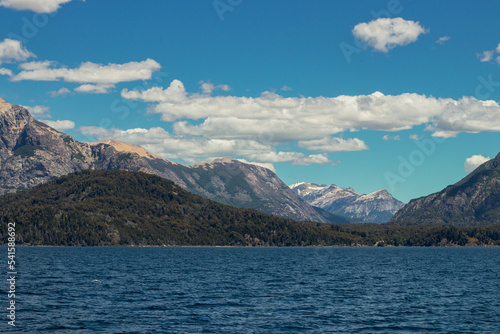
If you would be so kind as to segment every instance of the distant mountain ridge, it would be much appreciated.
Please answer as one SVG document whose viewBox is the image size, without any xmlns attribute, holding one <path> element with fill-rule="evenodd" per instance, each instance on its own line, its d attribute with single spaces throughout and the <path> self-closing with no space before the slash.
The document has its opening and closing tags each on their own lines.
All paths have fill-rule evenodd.
<svg viewBox="0 0 500 334">
<path fill-rule="evenodd" d="M 372 223 L 382 223 L 387 222 L 392 218 L 393 214 L 403 207 L 404 203 L 396 199 L 385 190 L 381 190 L 365 195 L 358 193 L 351 188 L 345 188 L 334 185 L 321 185 L 312 183 L 300 182 L 290 186 L 290 188 L 312 205 L 323 209 L 334 214 L 338 214 Z"/>
<path fill-rule="evenodd" d="M 484 163 L 464 178 L 455 184 L 447 187 L 441 191 L 427 196 L 412 200 L 392 217 L 392 222 L 403 222 L 421 224 L 463 226 L 486 225 L 500 223 L 500 153 L 494 158 Z"/>
<path fill-rule="evenodd" d="M 328 224 L 299 222 L 262 213 L 251 209 L 237 208 L 212 201 L 187 191 L 170 181 L 155 175 L 126 171 L 85 170 L 60 177 L 27 190 L 0 196 L 0 245 L 6 246 L 9 233 L 8 223 L 16 222 L 16 244 L 30 246 L 41 245 L 56 246 L 259 246 L 460 246 L 500 245 L 500 225 L 473 227 L 423 226 L 419 225 L 405 226 L 394 224 Z"/>
<path fill-rule="evenodd" d="M 155 175 L 126 171 L 86 170 L 57 178 L 28 190 L 0 196 L 0 236 L 8 235 L 7 222 L 16 222 L 16 244 L 27 245 L 89 246 L 151 245 L 186 246 L 190 245 L 201 246 L 295 246 L 318 245 L 351 245 L 361 238 L 357 235 L 331 228 L 332 224 L 314 224 L 268 215 L 252 209 L 237 208 L 212 201 L 187 191 L 170 181 Z M 0 240 L 0 245 L 5 245 L 7 237 Z"/>
<path fill-rule="evenodd" d="M 218 159 L 211 162 L 203 162 L 188 166 L 166 160 L 151 153 L 139 146 L 124 143 L 114 140 L 107 140 L 96 143 L 82 143 L 75 140 L 70 136 L 60 132 L 33 118 L 25 108 L 11 104 L 0 98 L 0 194 L 24 189 L 28 189 L 57 177 L 82 170 L 123 170 L 143 172 L 157 175 L 172 181 L 185 189 L 210 199 L 237 207 L 253 208 L 265 213 L 297 220 L 325 222 L 349 222 L 346 218 L 319 212 L 296 194 L 271 171 L 265 168 L 231 159 Z"/>
</svg>

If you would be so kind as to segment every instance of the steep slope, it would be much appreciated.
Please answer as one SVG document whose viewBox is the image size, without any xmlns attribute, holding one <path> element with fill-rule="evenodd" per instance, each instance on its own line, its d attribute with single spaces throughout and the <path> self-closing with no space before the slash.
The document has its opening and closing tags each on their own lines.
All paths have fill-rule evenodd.
<svg viewBox="0 0 500 334">
<path fill-rule="evenodd" d="M 161 176 L 174 182 L 187 190 L 222 203 L 240 207 L 254 208 L 262 212 L 292 219 L 325 222 L 344 222 L 342 217 L 329 216 L 318 212 L 293 192 L 271 171 L 265 168 L 229 159 L 219 159 L 212 162 L 204 162 L 189 166 L 178 164 L 161 158 L 136 145 L 132 145 L 113 140 L 107 140 L 96 143 L 79 143 L 70 136 L 59 132 L 33 118 L 25 108 L 7 103 L 4 99 L 0 99 L 0 194 L 29 188 L 62 175 L 81 170 L 121 170 L 138 171 Z"/>
<path fill-rule="evenodd" d="M 404 204 L 393 197 L 385 190 L 380 190 L 370 194 L 363 195 L 356 192 L 351 188 L 344 188 L 333 185 L 328 186 L 302 182 L 290 186 L 290 188 L 312 205 L 323 209 L 334 214 L 338 214 L 372 223 L 381 223 L 388 222 L 394 213 L 398 211 Z"/>
<path fill-rule="evenodd" d="M 82 171 L 61 177 L 28 190 L 0 196 L 0 226 L 1 244 L 7 242 L 8 223 L 15 223 L 17 244 L 42 245 L 183 245 L 293 246 L 335 244 L 348 246 L 360 239 L 357 235 L 340 231 L 329 224 L 306 223 L 264 214 L 255 210 L 236 208 L 218 203 L 188 192 L 168 180 L 154 175 L 123 171 Z"/>
<path fill-rule="evenodd" d="M 322 222 L 330 222 L 315 210 L 305 201 L 300 198 L 292 191 L 286 185 L 276 174 L 266 168 L 246 163 L 233 159 L 216 159 L 210 162 L 201 162 L 191 166 L 177 164 L 161 159 L 145 159 L 154 170 L 156 174 L 173 181 L 185 189 L 210 199 L 237 207 L 253 208 L 265 213 L 298 220 L 306 220 Z M 336 222 L 342 222 L 340 217 Z"/>
<path fill-rule="evenodd" d="M 494 224 L 500 223 L 500 153 L 493 159 L 486 162 L 456 184 L 448 186 L 443 190 L 425 197 L 418 198 L 411 201 L 404 207 L 394 215 L 391 221 L 424 224 L 462 226 L 470 226 Z"/>
<path fill-rule="evenodd" d="M 150 167 L 140 159 L 133 159 L 129 154 L 117 153 L 115 149 L 109 145 L 100 143 L 94 144 L 85 144 L 75 141 L 71 136 L 61 133 L 32 117 L 25 108 L 7 103 L 4 99 L 0 99 L 0 194 L 30 188 L 58 176 L 84 169 L 123 169 L 139 171 L 146 171 Z"/>
</svg>

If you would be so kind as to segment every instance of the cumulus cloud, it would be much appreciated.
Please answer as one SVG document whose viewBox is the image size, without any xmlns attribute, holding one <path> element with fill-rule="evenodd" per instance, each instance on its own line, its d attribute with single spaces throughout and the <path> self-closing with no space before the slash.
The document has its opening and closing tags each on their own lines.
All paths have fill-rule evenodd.
<svg viewBox="0 0 500 334">
<path fill-rule="evenodd" d="M 207 157 L 231 156 L 254 162 L 270 163 L 287 162 L 294 164 L 336 164 L 329 158 L 328 153 L 365 150 L 370 148 L 365 142 L 357 138 L 344 139 L 343 133 L 370 130 L 393 132 L 410 129 L 422 125 L 436 137 L 453 137 L 463 132 L 500 131 L 500 105 L 493 100 L 483 101 L 470 96 L 459 99 L 439 98 L 416 94 L 387 95 L 377 92 L 369 95 L 326 97 L 284 97 L 272 92 L 265 92 L 257 97 L 231 96 L 213 96 L 205 94 L 187 92 L 181 80 L 173 80 L 167 88 L 158 87 L 142 90 L 122 90 L 121 94 L 125 99 L 151 102 L 148 113 L 160 114 L 163 121 L 172 122 L 172 133 L 160 129 L 116 131 L 104 134 L 108 137 L 145 146 L 153 152 L 168 159 L 184 159 L 187 151 L 187 161 L 198 161 Z M 292 151 L 295 146 L 317 154 L 309 154 Z M 400 135 L 385 135 L 384 140 L 400 140 Z M 278 150 L 281 144 L 291 148 L 291 152 Z M 138 136 L 135 131 L 146 132 Z M 415 141 L 419 136 L 411 136 Z"/>
<path fill-rule="evenodd" d="M 38 118 L 51 118 L 51 116 L 49 114 L 49 108 L 48 106 L 36 105 L 34 106 L 23 106 L 24 108 L 28 110 L 33 117 Z"/>
<path fill-rule="evenodd" d="M 494 52 L 492 51 L 484 51 L 484 52 L 477 55 L 481 62 L 488 62 L 492 60 L 493 58 Z"/>
<path fill-rule="evenodd" d="M 91 140 L 102 140 L 110 138 L 117 140 L 142 146 L 149 151 L 167 159 L 179 159 L 191 163 L 219 157 L 238 157 L 254 163 L 265 163 L 270 164 L 278 162 L 290 162 L 295 165 L 326 164 L 334 164 L 328 158 L 327 154 L 315 154 L 309 155 L 299 152 L 288 152 L 278 151 L 271 145 L 252 140 L 222 139 L 195 137 L 171 134 L 162 128 L 157 127 L 148 129 L 138 128 L 125 130 L 113 129 L 110 130 L 99 127 L 88 126 L 86 127 L 80 127 L 79 131 Z"/>
<path fill-rule="evenodd" d="M 0 68 L 0 75 L 12 76 L 13 74 L 11 70 L 6 68 Z"/>
<path fill-rule="evenodd" d="M 4 63 L 8 63 L 19 62 L 24 61 L 30 58 L 37 57 L 33 53 L 29 51 L 22 45 L 20 41 L 11 39 L 4 39 L 0 44 L 0 64 Z M 2 73 L 11 76 L 12 72 L 10 74 Z"/>
<path fill-rule="evenodd" d="M 281 87 L 280 90 L 285 91 L 289 91 L 293 90 L 292 88 L 286 85 L 285 85 Z"/>
<path fill-rule="evenodd" d="M 500 64 L 500 56 L 497 56 L 495 59 L 495 53 L 498 54 L 500 54 L 500 42 L 497 47 L 493 50 L 483 51 L 485 52 L 479 53 L 478 52 L 477 56 L 481 62 L 488 62 L 494 59 Z"/>
<path fill-rule="evenodd" d="M 223 91 L 230 91 L 231 89 L 231 87 L 230 86 L 225 84 L 215 85 L 209 81 L 208 82 L 200 81 L 199 83 L 202 90 L 203 94 L 207 94 L 209 95 L 213 93 L 213 91 L 219 89 Z"/>
<path fill-rule="evenodd" d="M 413 140 L 420 140 L 424 138 L 424 136 L 419 136 L 416 134 L 412 134 L 408 137 Z"/>
<path fill-rule="evenodd" d="M 45 119 L 47 118 L 51 118 L 51 115 L 49 113 L 49 107 L 41 105 L 37 105 L 33 106 L 22 106 L 27 109 L 33 117 L 53 128 L 59 131 L 63 131 L 75 128 L 75 123 L 70 120 L 58 120 L 54 121 Z"/>
<path fill-rule="evenodd" d="M 73 121 L 69 120 L 58 120 L 54 121 L 48 120 L 39 120 L 42 122 L 53 128 L 54 128 L 59 131 L 63 131 L 67 130 L 72 129 L 75 127 L 75 123 Z"/>
<path fill-rule="evenodd" d="M 250 162 L 244 159 L 236 159 L 244 163 L 251 164 L 263 167 L 268 169 L 276 173 L 276 168 L 275 170 L 274 164 L 270 163 L 256 162 Z"/>
<path fill-rule="evenodd" d="M 75 88 L 75 91 L 79 93 L 100 94 L 108 93 L 110 89 L 114 87 L 114 85 L 106 84 L 92 85 L 94 84 L 85 84 Z"/>
<path fill-rule="evenodd" d="M 136 91 L 138 90 L 129 91 L 126 89 L 122 89 L 121 96 L 127 99 L 132 100 L 142 100 L 146 102 L 163 102 L 173 104 L 177 104 L 187 100 L 187 93 L 182 82 L 178 80 L 173 80 L 170 85 L 166 90 L 161 87 L 153 87 L 144 91 Z"/>
<path fill-rule="evenodd" d="M 51 116 L 49 113 L 49 107 L 41 105 L 37 105 L 33 106 L 22 106 L 27 109 L 33 117 L 53 128 L 59 131 L 63 131 L 75 128 L 75 123 L 70 120 L 55 120 L 57 121 L 47 120 L 47 118 L 51 118 Z"/>
<path fill-rule="evenodd" d="M 56 91 L 52 91 L 48 93 L 52 96 L 51 97 L 63 96 L 69 94 L 71 94 L 71 92 L 68 88 L 64 87 Z"/>
<path fill-rule="evenodd" d="M 371 21 L 367 23 L 360 23 L 356 25 L 352 31 L 355 37 L 371 46 L 374 50 L 387 53 L 391 49 L 397 46 L 404 46 L 416 41 L 420 35 L 428 32 L 428 30 L 421 26 L 419 22 L 405 20 L 402 18 L 379 18 L 379 19 Z"/>
<path fill-rule="evenodd" d="M 444 138 L 455 137 L 458 133 L 465 132 L 469 133 L 490 132 L 496 132 L 500 131 L 500 106 L 496 101 L 490 100 L 478 100 L 472 97 L 464 97 L 459 100 L 451 100 L 445 105 L 440 114 L 436 116 L 431 125 L 427 126 L 426 130 L 435 131 L 431 136 Z"/>
<path fill-rule="evenodd" d="M 372 130 L 393 132 L 410 129 L 419 125 L 426 125 L 426 131 L 433 131 L 433 136 L 442 137 L 452 137 L 462 132 L 476 133 L 500 131 L 500 105 L 493 100 L 483 101 L 470 96 L 456 100 L 448 98 L 437 98 L 411 93 L 406 93 L 399 95 L 385 95 L 379 92 L 368 95 L 327 97 L 285 97 L 266 91 L 260 97 L 212 96 L 188 93 L 180 80 L 174 80 L 168 88 L 156 87 L 141 91 L 124 89 L 121 94 L 126 99 L 153 102 L 148 112 L 160 114 L 163 121 L 173 122 L 174 133 L 186 135 L 223 139 L 250 139 L 272 143 L 283 143 L 296 141 L 319 140 L 345 131 Z"/>
<path fill-rule="evenodd" d="M 388 135 L 384 135 L 382 139 L 385 141 L 394 140 L 394 141 L 398 141 L 400 140 L 400 136 L 398 135 L 392 136 Z"/>
<path fill-rule="evenodd" d="M 153 73 L 161 68 L 160 64 L 151 59 L 140 62 L 131 62 L 123 64 L 109 64 L 105 65 L 88 62 L 82 63 L 79 67 L 75 68 L 57 67 L 55 63 L 50 61 L 42 61 L 23 63 L 19 67 L 23 70 L 9 79 L 15 81 L 29 80 L 34 81 L 63 81 L 83 84 L 74 90 L 82 93 L 105 93 L 117 83 L 151 79 Z"/>
<path fill-rule="evenodd" d="M 0 6 L 12 9 L 19 10 L 28 10 L 33 11 L 39 13 L 51 13 L 57 11 L 60 7 L 60 5 L 70 2 L 72 0 L 0 0 Z"/>
<path fill-rule="evenodd" d="M 299 147 L 304 148 L 310 151 L 329 152 L 359 151 L 364 150 L 368 150 L 369 148 L 365 143 L 365 142 L 357 138 L 352 138 L 346 139 L 335 137 L 324 137 L 326 138 L 304 141 L 299 141 L 298 144 Z"/>
<path fill-rule="evenodd" d="M 465 159 L 464 168 L 467 173 L 473 172 L 472 171 L 474 170 L 482 164 L 491 159 L 489 158 L 491 157 L 485 157 L 481 155 L 474 155 Z"/>
<path fill-rule="evenodd" d="M 451 37 L 449 36 L 444 36 L 442 37 L 441 37 L 435 42 L 439 44 L 443 44 L 447 41 L 451 39 Z"/>
</svg>

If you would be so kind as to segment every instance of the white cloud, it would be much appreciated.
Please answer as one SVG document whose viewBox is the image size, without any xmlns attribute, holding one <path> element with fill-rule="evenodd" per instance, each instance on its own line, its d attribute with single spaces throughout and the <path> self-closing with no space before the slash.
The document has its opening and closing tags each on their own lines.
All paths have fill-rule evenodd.
<svg viewBox="0 0 500 334">
<path fill-rule="evenodd" d="M 437 137 L 453 137 L 462 132 L 500 131 L 500 107 L 496 101 L 481 101 L 469 96 L 457 100 L 407 93 L 399 95 L 385 95 L 379 92 L 368 95 L 327 97 L 284 97 L 272 92 L 265 92 L 257 97 L 229 96 L 212 96 L 205 94 L 187 92 L 181 80 L 173 80 L 168 88 L 156 87 L 144 90 L 122 90 L 122 97 L 132 100 L 140 100 L 152 103 L 147 112 L 160 114 L 163 121 L 172 122 L 172 132 L 168 133 L 160 128 L 106 132 L 102 139 L 108 137 L 144 146 L 151 151 L 168 159 L 182 159 L 191 162 L 224 156 L 241 158 L 247 161 L 268 163 L 287 162 L 294 164 L 335 164 L 328 158 L 328 153 L 344 151 L 356 151 L 369 149 L 368 145 L 358 138 L 344 139 L 339 134 L 358 131 L 371 130 L 394 132 L 411 129 L 423 125 Z M 293 152 L 293 147 L 299 147 L 316 154 Z M 400 140 L 400 134 L 383 136 L 387 140 Z M 290 147 L 291 152 L 279 151 L 277 147 Z M 417 135 L 409 137 L 415 140 L 421 139 Z M 137 131 L 146 132 L 138 137 Z"/>
<path fill-rule="evenodd" d="M 69 94 L 71 94 L 71 92 L 68 88 L 64 87 L 56 91 L 52 91 L 48 93 L 52 96 L 51 97 L 63 96 Z"/>
<path fill-rule="evenodd" d="M 442 37 L 441 37 L 435 42 L 439 44 L 443 44 L 447 41 L 451 39 L 451 37 L 449 36 L 444 36 Z"/>
<path fill-rule="evenodd" d="M 415 140 L 420 140 L 424 138 L 423 134 L 422 136 L 418 136 L 417 134 L 411 134 L 409 137 L 410 139 Z"/>
<path fill-rule="evenodd" d="M 479 166 L 489 160 L 490 160 L 490 157 L 485 157 L 481 155 L 474 155 L 469 158 L 466 158 L 464 165 L 464 168 L 467 173 L 469 173 L 476 169 Z"/>
<path fill-rule="evenodd" d="M 277 172 L 273 164 L 272 163 L 254 162 L 250 162 L 244 159 L 236 159 L 244 163 L 251 164 L 263 167 L 268 169 L 274 172 L 275 173 Z"/>
<path fill-rule="evenodd" d="M 216 139 L 197 137 L 192 137 L 172 134 L 159 127 L 147 129 L 140 128 L 124 130 L 114 129 L 110 130 L 99 127 L 91 127 L 80 127 L 79 131 L 88 137 L 90 141 L 97 139 L 98 141 L 110 138 L 121 141 L 141 146 L 153 153 L 168 159 L 180 159 L 190 163 L 221 157 L 238 157 L 254 163 L 265 164 L 270 164 L 278 162 L 290 162 L 296 165 L 308 165 L 317 163 L 322 164 L 334 164 L 328 158 L 327 154 L 317 154 L 309 155 L 298 152 L 279 152 L 271 145 L 251 140 L 238 140 Z"/>
<path fill-rule="evenodd" d="M 131 62 L 123 64 L 109 64 L 105 65 L 88 62 L 83 63 L 77 68 L 56 67 L 54 62 L 48 61 L 44 61 L 24 63 L 19 66 L 23 70 L 10 78 L 11 81 L 20 81 L 24 80 L 41 81 L 62 81 L 84 84 L 75 89 L 77 92 L 90 93 L 105 93 L 117 83 L 151 79 L 153 73 L 161 68 L 160 64 L 151 59 L 140 62 Z"/>
<path fill-rule="evenodd" d="M 75 123 L 70 120 L 55 120 L 57 121 L 48 120 L 45 118 L 51 118 L 49 111 L 49 107 L 40 105 L 34 106 L 22 106 L 29 111 L 31 115 L 40 121 L 55 129 L 59 131 L 63 131 L 75 128 Z M 45 119 L 40 119 L 44 117 Z"/>
<path fill-rule="evenodd" d="M 367 130 L 375 130 L 393 132 L 410 129 L 419 125 L 427 125 L 426 131 L 434 131 L 433 136 L 446 137 L 455 136 L 459 133 L 495 132 L 500 130 L 500 105 L 494 101 L 482 101 L 470 96 L 456 100 L 448 98 L 438 98 L 410 93 L 398 95 L 385 95 L 379 92 L 368 95 L 327 97 L 283 97 L 274 93 L 264 92 L 260 97 L 212 96 L 188 93 L 180 80 L 174 80 L 167 89 L 156 87 L 142 91 L 122 91 L 122 97 L 132 100 L 140 100 L 156 103 L 149 108 L 149 113 L 160 113 L 162 121 L 173 122 L 174 134 L 200 136 L 208 138 L 254 140 L 272 143 L 280 143 L 297 141 L 318 140 L 346 131 Z M 185 119 L 198 120 L 195 124 Z"/>
<path fill-rule="evenodd" d="M 480 60 L 482 62 L 488 62 L 492 60 L 494 52 L 492 51 L 484 51 L 483 53 L 479 54 L 477 54 L 477 56 Z"/>
<path fill-rule="evenodd" d="M 472 97 L 465 97 L 456 101 L 452 100 L 445 104 L 440 114 L 435 117 L 431 125 L 426 130 L 435 131 L 431 136 L 444 138 L 455 137 L 458 133 L 465 132 L 469 133 L 490 132 L 496 132 L 500 131 L 500 106 L 496 101 L 490 100 L 485 101 L 476 99 Z"/>
<path fill-rule="evenodd" d="M 352 138 L 346 139 L 335 137 L 324 137 L 326 138 L 304 141 L 299 141 L 298 144 L 299 147 L 304 148 L 310 151 L 329 152 L 359 151 L 364 150 L 368 150 L 369 148 L 365 143 L 365 142 L 357 138 Z"/>
<path fill-rule="evenodd" d="M 37 57 L 33 53 L 29 51 L 22 45 L 20 41 L 11 39 L 4 39 L 0 44 L 0 64 L 4 63 L 8 63 L 24 61 L 33 57 Z M 9 74 L 12 75 L 12 72 Z"/>
<path fill-rule="evenodd" d="M 200 81 L 199 83 L 202 90 L 203 94 L 208 94 L 208 95 L 212 94 L 214 90 L 219 89 L 223 91 L 230 91 L 231 89 L 231 87 L 230 86 L 225 84 L 215 85 L 209 81 L 208 82 Z"/>
<path fill-rule="evenodd" d="M 47 106 L 38 105 L 34 106 L 23 106 L 24 108 L 28 110 L 33 117 L 38 118 L 50 118 L 49 111 L 49 107 Z"/>
<path fill-rule="evenodd" d="M 248 158 L 258 161 L 274 163 L 283 162 L 290 162 L 294 165 L 331 164 L 332 165 L 336 164 L 334 162 L 328 159 L 328 155 L 326 153 L 318 154 L 307 155 L 303 153 L 299 152 L 279 151 L 279 152 L 272 150 L 265 152 L 256 152 L 247 156 L 250 157 Z"/>
<path fill-rule="evenodd" d="M 281 87 L 280 90 L 285 91 L 289 91 L 293 90 L 292 88 L 287 86 L 288 85 L 285 85 Z"/>
<path fill-rule="evenodd" d="M 156 102 L 177 103 L 181 103 L 187 99 L 187 93 L 182 82 L 178 80 L 173 80 L 170 85 L 166 90 L 161 87 L 154 87 L 142 92 L 136 91 L 129 91 L 126 89 L 122 89 L 121 96 L 127 99 L 132 100 L 138 100 L 140 99 L 147 102 Z"/>
<path fill-rule="evenodd" d="M 392 136 L 388 135 L 384 135 L 382 139 L 385 141 L 394 140 L 394 141 L 398 141 L 400 140 L 400 136 L 398 135 Z"/>
<path fill-rule="evenodd" d="M 0 68 L 0 75 L 12 76 L 13 74 L 11 70 L 6 68 Z"/>
<path fill-rule="evenodd" d="M 200 81 L 199 83 L 201 87 L 203 93 L 206 94 L 212 94 L 212 93 L 215 88 L 214 84 L 210 83 L 211 82 L 206 82 Z"/>
<path fill-rule="evenodd" d="M 500 64 L 500 56 L 497 56 L 495 59 L 495 51 L 498 55 L 500 52 L 500 43 L 499 43 L 495 50 L 491 50 L 482 52 L 483 53 L 478 53 L 477 56 L 480 60 L 482 62 L 488 62 L 494 59 Z"/>
<path fill-rule="evenodd" d="M 103 94 L 108 93 L 110 89 L 114 87 L 114 85 L 104 84 L 95 85 L 91 84 L 85 84 L 75 88 L 75 91 L 79 93 L 99 94 Z"/>
<path fill-rule="evenodd" d="M 69 120 L 58 120 L 54 121 L 48 120 L 39 120 L 42 122 L 53 128 L 54 128 L 59 131 L 63 131 L 67 130 L 72 129 L 75 127 L 75 123 L 73 121 Z"/>
<path fill-rule="evenodd" d="M 331 165 L 335 165 L 338 163 L 333 162 L 328 159 L 328 155 L 326 153 L 309 155 L 305 155 L 301 153 L 299 153 L 300 157 L 294 157 L 292 160 L 292 164 L 295 165 L 310 165 L 314 164 L 327 165 L 325 164 Z M 283 161 L 287 161 L 289 160 L 285 160 Z"/>
<path fill-rule="evenodd" d="M 54 12 L 58 10 L 61 4 L 69 3 L 72 0 L 0 0 L 0 6 L 12 9 L 19 10 L 28 10 L 33 11 L 39 13 L 50 13 Z"/>
<path fill-rule="evenodd" d="M 221 85 L 217 85 L 216 88 L 221 89 L 223 91 L 230 91 L 232 89 L 229 85 L 225 84 L 219 84 Z"/>
<path fill-rule="evenodd" d="M 428 32 L 428 30 L 422 27 L 418 22 L 406 20 L 399 18 L 380 18 L 366 23 L 360 23 L 355 26 L 352 32 L 356 38 L 372 47 L 377 51 L 388 53 L 387 52 L 391 49 L 397 46 L 403 46 L 416 41 L 420 35 Z"/>
</svg>

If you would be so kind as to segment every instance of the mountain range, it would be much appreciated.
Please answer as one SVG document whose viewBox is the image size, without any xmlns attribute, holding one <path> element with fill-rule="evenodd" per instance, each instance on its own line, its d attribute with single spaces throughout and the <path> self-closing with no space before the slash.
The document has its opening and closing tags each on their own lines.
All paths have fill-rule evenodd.
<svg viewBox="0 0 500 334">
<path fill-rule="evenodd" d="M 383 189 L 367 195 L 357 193 L 351 188 L 346 188 L 301 182 L 289 187 L 271 170 L 234 159 L 219 159 L 209 162 L 201 162 L 191 166 L 179 164 L 162 158 L 147 151 L 142 147 L 111 140 L 92 143 L 80 143 L 70 136 L 56 130 L 32 117 L 24 107 L 13 105 L 0 98 L 0 195 L 32 188 L 60 176 L 84 170 L 124 170 L 153 174 L 172 181 L 182 188 L 194 194 L 236 207 L 252 208 L 264 213 L 300 221 L 310 221 L 336 223 L 368 222 L 381 223 L 389 221 L 419 224 L 464 226 L 494 224 L 500 223 L 500 155 L 482 165 L 462 180 L 438 193 L 410 201 L 406 206 Z"/>
<path fill-rule="evenodd" d="M 28 111 L 21 106 L 15 106 L 0 98 L 0 194 L 31 188 L 59 176 L 83 170 L 122 170 L 135 171 L 158 175 L 172 181 L 188 191 L 219 202 L 237 207 L 252 208 L 265 213 L 301 221 L 333 222 L 346 223 L 352 222 L 349 218 L 333 214 L 311 206 L 293 191 L 274 173 L 269 169 L 233 159 L 219 159 L 209 162 L 201 162 L 191 166 L 184 165 L 169 161 L 153 154 L 140 147 L 113 140 L 107 140 L 95 143 L 80 143 L 67 134 L 61 133 L 32 117 Z"/>
<path fill-rule="evenodd" d="M 124 171 L 86 170 L 65 175 L 26 190 L 0 196 L 0 245 L 6 246 L 13 226 L 16 233 L 16 244 L 28 246 L 38 245 L 59 246 L 306 246 L 466 246 L 500 245 L 500 225 L 467 227 L 390 224 L 333 224 L 301 222 L 265 214 L 252 209 L 237 208 L 215 202 L 189 192 L 165 178 L 139 172 Z"/>
<path fill-rule="evenodd" d="M 330 228 L 333 224 L 318 224 L 293 220 L 264 214 L 252 209 L 237 208 L 215 202 L 189 192 L 165 178 L 139 172 L 94 170 L 87 170 L 65 175 L 27 190 L 0 196 L 0 235 L 2 240 L 7 240 L 7 222 L 15 222 L 17 244 L 27 245 L 70 245 L 74 246 L 143 245 L 173 245 L 291 246 L 331 244 L 347 245 L 358 242 L 360 236 Z"/>
<path fill-rule="evenodd" d="M 359 220 L 372 223 L 383 223 L 388 222 L 395 213 L 404 206 L 404 203 L 396 199 L 385 190 L 381 190 L 368 194 L 359 194 L 351 188 L 345 188 L 334 185 L 320 185 L 312 183 L 300 182 L 290 186 L 290 188 L 312 205 L 334 214 L 338 214 L 350 217 Z"/>
<path fill-rule="evenodd" d="M 500 224 L 500 152 L 495 158 L 485 162 L 464 178 L 455 184 L 447 187 L 441 191 L 427 196 L 412 200 L 403 208 L 394 215 L 391 221 L 418 224 L 464 226 Z"/>
</svg>

